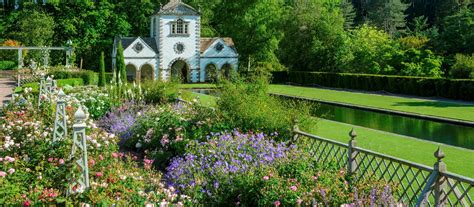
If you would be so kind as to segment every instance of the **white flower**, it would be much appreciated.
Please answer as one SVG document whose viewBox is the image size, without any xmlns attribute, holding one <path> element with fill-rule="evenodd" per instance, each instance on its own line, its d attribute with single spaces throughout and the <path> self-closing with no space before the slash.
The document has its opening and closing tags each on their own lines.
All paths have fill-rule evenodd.
<svg viewBox="0 0 474 207">
<path fill-rule="evenodd" d="M 143 145 L 139 142 L 137 142 L 136 147 L 137 148 L 141 148 L 142 146 Z"/>
</svg>

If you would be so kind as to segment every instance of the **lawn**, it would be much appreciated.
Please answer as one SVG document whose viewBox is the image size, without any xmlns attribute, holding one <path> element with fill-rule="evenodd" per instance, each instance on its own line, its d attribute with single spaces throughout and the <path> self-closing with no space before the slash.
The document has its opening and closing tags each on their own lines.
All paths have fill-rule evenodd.
<svg viewBox="0 0 474 207">
<path fill-rule="evenodd" d="M 202 83 L 199 83 L 195 84 L 179 84 L 179 87 L 184 89 L 199 88 L 214 88 L 217 86 L 214 84 L 208 84 Z"/>
<path fill-rule="evenodd" d="M 357 140 L 358 146 L 367 149 L 396 157 L 428 166 L 432 166 L 436 160 L 433 155 L 439 145 L 446 154 L 445 160 L 449 172 L 455 173 L 470 177 L 474 177 L 474 151 L 426 141 L 385 132 L 328 120 L 318 119 L 310 129 L 302 129 L 322 137 L 347 143 L 349 139 L 348 133 L 353 127 L 358 135 Z M 190 93 L 190 97 L 195 97 L 199 96 L 202 103 L 207 106 L 215 106 L 215 97 L 202 94 Z"/>
<path fill-rule="evenodd" d="M 271 85 L 268 92 L 296 96 L 327 101 L 345 103 L 349 104 L 376 108 L 392 110 L 412 113 L 433 116 L 470 121 L 474 121 L 474 104 L 456 102 L 440 101 L 421 99 L 389 96 L 352 92 L 315 88 L 281 85 Z"/>
</svg>

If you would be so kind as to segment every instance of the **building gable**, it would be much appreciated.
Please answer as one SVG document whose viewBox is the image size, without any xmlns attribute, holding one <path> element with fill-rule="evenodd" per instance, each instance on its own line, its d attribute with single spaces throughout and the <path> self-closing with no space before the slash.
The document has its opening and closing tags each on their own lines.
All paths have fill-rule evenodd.
<svg viewBox="0 0 474 207">
<path fill-rule="evenodd" d="M 129 38 L 122 38 L 122 42 L 124 49 L 124 56 L 127 58 L 134 58 L 151 57 L 155 57 L 158 53 L 158 52 L 154 38 L 145 38 L 137 37 L 133 39 Z"/>
<path fill-rule="evenodd" d="M 234 58 L 238 57 L 238 54 L 234 46 L 234 44 L 231 38 L 201 38 L 201 57 L 217 57 Z"/>
</svg>

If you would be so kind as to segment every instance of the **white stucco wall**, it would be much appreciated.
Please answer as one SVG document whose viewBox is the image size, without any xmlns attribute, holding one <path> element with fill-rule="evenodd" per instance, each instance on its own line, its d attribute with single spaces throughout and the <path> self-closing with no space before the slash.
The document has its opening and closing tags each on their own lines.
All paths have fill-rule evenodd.
<svg viewBox="0 0 474 207">
<path fill-rule="evenodd" d="M 176 36 L 171 34 L 171 22 L 176 21 L 179 17 L 165 15 L 159 17 L 159 21 L 160 27 L 158 27 L 159 31 L 159 37 L 158 44 L 160 57 L 159 68 L 164 69 L 161 73 L 162 78 L 166 80 L 170 77 L 170 67 L 176 60 L 180 59 L 186 61 L 191 72 L 190 78 L 192 82 L 198 82 L 199 74 L 198 70 L 200 65 L 199 60 L 200 54 L 199 50 L 200 44 L 200 20 L 199 16 L 181 16 L 180 18 L 189 23 L 188 30 L 189 35 L 185 36 Z M 177 43 L 182 43 L 185 47 L 183 53 L 179 54 L 175 52 L 174 48 Z"/>
<path fill-rule="evenodd" d="M 152 66 L 154 70 L 155 75 L 154 76 L 156 80 L 158 76 L 158 56 L 141 38 L 137 38 L 131 45 L 124 49 L 125 64 L 127 65 L 130 64 L 134 65 L 138 72 L 145 64 L 148 64 Z M 143 49 L 139 52 L 136 51 L 132 48 L 139 42 L 143 45 Z"/>
<path fill-rule="evenodd" d="M 226 45 L 222 39 L 219 39 L 214 42 L 201 56 L 200 61 L 200 82 L 205 82 L 206 73 L 205 69 L 208 64 L 214 64 L 217 68 L 217 70 L 221 70 L 222 68 L 225 64 L 229 64 L 231 65 L 233 70 L 237 71 L 238 67 L 238 54 L 231 48 Z M 219 43 L 225 46 L 224 47 L 221 51 L 217 51 L 214 46 Z"/>
</svg>

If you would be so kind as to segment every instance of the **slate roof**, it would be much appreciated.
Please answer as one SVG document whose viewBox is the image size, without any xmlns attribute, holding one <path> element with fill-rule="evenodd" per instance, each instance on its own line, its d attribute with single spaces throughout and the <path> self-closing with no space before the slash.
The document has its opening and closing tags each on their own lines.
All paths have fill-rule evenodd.
<svg viewBox="0 0 474 207">
<path fill-rule="evenodd" d="M 153 50 L 157 55 L 159 52 L 159 50 L 158 50 L 155 38 L 151 37 L 140 37 L 148 46 L 153 49 Z M 122 37 L 121 39 L 122 45 L 124 49 L 128 48 L 135 40 L 139 38 L 139 37 Z"/>
<path fill-rule="evenodd" d="M 237 53 L 235 46 L 235 45 L 232 38 L 227 37 L 223 38 L 218 37 L 215 37 L 211 38 L 201 38 L 200 43 L 200 52 L 203 53 L 217 40 L 219 39 L 223 39 L 223 40 L 227 46 L 231 48 Z"/>
<path fill-rule="evenodd" d="M 195 9 L 192 7 L 184 3 L 180 0 L 169 0 L 171 1 L 157 11 L 156 14 L 161 15 L 200 15 L 200 12 Z"/>
</svg>

